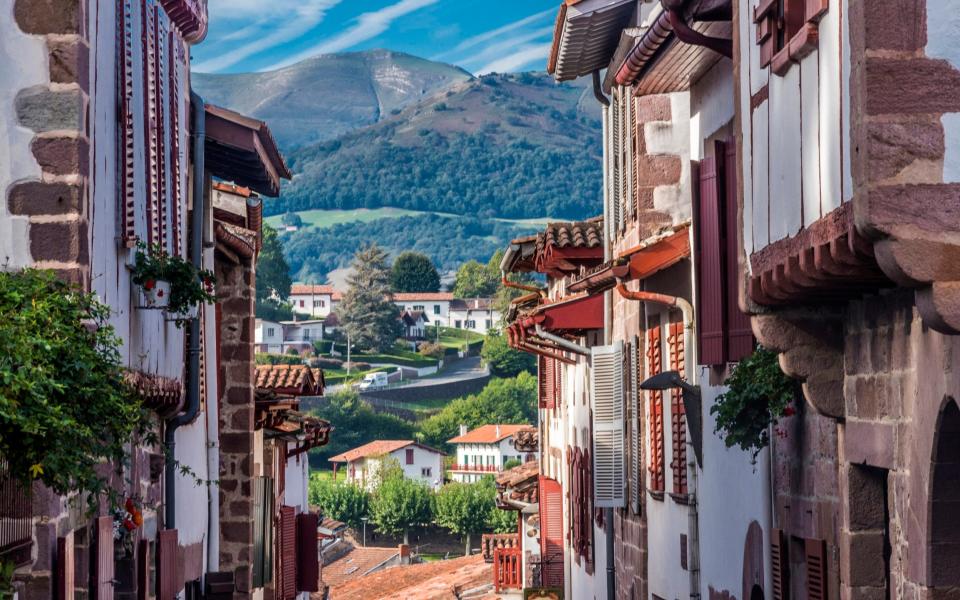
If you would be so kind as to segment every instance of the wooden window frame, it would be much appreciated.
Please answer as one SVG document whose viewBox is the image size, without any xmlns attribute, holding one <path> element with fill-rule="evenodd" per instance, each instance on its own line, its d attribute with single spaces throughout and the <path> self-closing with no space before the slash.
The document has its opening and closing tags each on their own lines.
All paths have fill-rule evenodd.
<svg viewBox="0 0 960 600">
<path fill-rule="evenodd" d="M 756 30 L 756 42 L 760 47 L 760 67 L 770 66 L 774 74 L 782 77 L 791 66 L 810 54 L 818 47 L 818 23 L 829 7 L 829 0 L 761 0 L 758 6 L 754 9 L 753 20 Z"/>
<path fill-rule="evenodd" d="M 672 456 L 671 467 L 673 475 L 673 493 L 684 496 L 688 495 L 687 474 L 687 425 L 685 415 L 685 409 L 680 388 L 672 388 L 671 393 L 671 416 Z M 669 349 L 670 369 L 679 372 L 681 377 L 685 377 L 684 325 L 681 319 L 669 322 L 668 345 Z"/>
<path fill-rule="evenodd" d="M 648 489 L 660 498 L 665 490 L 665 457 L 663 411 L 663 393 L 660 389 L 648 391 L 650 438 L 650 483 Z M 647 332 L 647 376 L 651 377 L 662 372 L 662 340 L 659 316 L 655 316 L 650 321 Z"/>
</svg>

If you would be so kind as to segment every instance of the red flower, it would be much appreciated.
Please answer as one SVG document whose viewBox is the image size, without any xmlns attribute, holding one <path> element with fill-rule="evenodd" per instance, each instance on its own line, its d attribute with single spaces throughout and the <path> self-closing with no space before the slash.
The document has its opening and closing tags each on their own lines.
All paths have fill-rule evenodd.
<svg viewBox="0 0 960 600">
<path fill-rule="evenodd" d="M 157 296 L 159 297 L 163 297 L 164 293 L 165 292 L 161 289 L 157 291 Z"/>
<path fill-rule="evenodd" d="M 144 285 L 145 290 L 151 290 L 156 286 L 155 281 L 151 279 L 152 280 L 147 280 Z"/>
<path fill-rule="evenodd" d="M 143 517 L 141 511 L 137 511 L 133 513 L 133 521 L 136 526 L 139 527 L 143 525 Z"/>
<path fill-rule="evenodd" d="M 128 513 L 134 513 L 136 509 L 136 507 L 135 503 L 132 498 L 128 498 L 125 503 L 125 508 Z"/>
<path fill-rule="evenodd" d="M 792 416 L 796 414 L 796 410 L 791 406 L 787 406 L 784 410 L 783 414 L 788 417 Z"/>
<path fill-rule="evenodd" d="M 124 519 L 123 523 L 122 523 L 124 528 L 129 531 L 132 531 L 137 528 L 137 526 L 132 520 L 128 519 Z"/>
</svg>

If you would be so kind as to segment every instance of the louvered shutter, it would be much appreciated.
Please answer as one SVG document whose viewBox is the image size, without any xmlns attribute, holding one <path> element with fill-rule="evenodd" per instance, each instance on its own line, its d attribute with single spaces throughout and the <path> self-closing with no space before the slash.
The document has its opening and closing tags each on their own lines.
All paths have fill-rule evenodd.
<svg viewBox="0 0 960 600">
<path fill-rule="evenodd" d="M 594 501 L 597 508 L 621 507 L 625 504 L 624 465 L 624 446 L 623 343 L 619 341 L 609 346 L 599 346 L 591 348 L 591 404 L 593 415 L 593 461 Z"/>
<path fill-rule="evenodd" d="M 545 409 L 547 404 L 547 378 L 546 357 L 542 356 L 537 357 L 538 368 L 537 372 L 538 376 L 538 408 Z"/>
<path fill-rule="evenodd" d="M 296 513 L 294 507 L 285 505 L 280 507 L 279 516 L 279 537 L 280 571 L 281 579 L 278 589 L 280 596 L 283 600 L 293 599 L 296 595 L 297 571 L 296 573 L 297 550 L 296 527 Z"/>
<path fill-rule="evenodd" d="M 718 365 L 726 362 L 725 318 L 723 278 L 725 248 L 722 239 L 722 214 L 720 210 L 720 181 L 715 158 L 704 158 L 699 165 L 700 188 L 697 229 L 697 286 L 699 298 L 699 362 L 705 365 Z"/>
<path fill-rule="evenodd" d="M 687 494 L 687 438 L 685 408 L 682 397 L 682 391 L 678 388 L 671 388 L 671 423 L 673 458 L 671 466 L 673 474 L 673 492 L 677 494 Z M 670 322 L 669 328 L 668 344 L 670 357 L 670 368 L 680 373 L 681 377 L 685 377 L 685 368 L 684 327 L 682 322 Z"/>
<path fill-rule="evenodd" d="M 569 494 L 570 504 L 569 508 L 570 522 L 570 546 L 573 552 L 574 558 L 578 558 L 580 554 L 581 530 L 580 526 L 582 521 L 581 508 L 581 504 L 579 462 L 579 448 L 567 446 L 567 457 L 569 477 L 569 485 L 570 489 Z"/>
<path fill-rule="evenodd" d="M 118 0 L 116 9 L 118 22 L 117 51 L 118 78 L 119 112 L 120 127 L 118 127 L 119 139 L 118 155 L 120 164 L 118 166 L 119 188 L 117 196 L 119 220 L 118 226 L 121 245 L 130 248 L 136 243 L 135 222 L 136 211 L 135 202 L 134 168 L 135 160 L 134 137 L 134 115 L 133 102 L 134 96 L 132 0 Z"/>
<path fill-rule="evenodd" d="M 544 376 L 546 385 L 544 409 L 552 409 L 556 408 L 556 365 L 554 359 L 547 357 L 545 360 L 545 374 Z"/>
<path fill-rule="evenodd" d="M 562 496 L 562 489 L 559 482 L 541 475 L 539 479 L 539 499 L 541 558 L 541 584 L 545 587 L 564 587 L 564 540 Z"/>
<path fill-rule="evenodd" d="M 641 394 L 639 389 L 641 366 L 639 362 L 640 358 L 639 338 L 635 336 L 628 352 L 630 365 L 631 395 L 627 397 L 631 408 L 630 423 L 631 432 L 630 437 L 630 496 L 631 508 L 635 514 L 639 514 L 642 495 L 643 478 L 641 473 L 642 461 L 641 457 L 643 424 Z"/>
<path fill-rule="evenodd" d="M 827 600 L 828 596 L 826 574 L 826 545 L 824 540 L 814 539 L 807 539 L 805 542 L 805 558 L 807 574 L 807 596 L 808 600 Z"/>
<path fill-rule="evenodd" d="M 749 316 L 739 309 L 739 292 L 741 285 L 739 267 L 738 207 L 736 145 L 732 142 L 726 143 L 717 141 L 716 146 L 716 156 L 723 158 L 722 172 L 723 176 L 723 195 L 721 204 L 724 218 L 725 259 L 726 263 L 724 287 L 727 334 L 726 361 L 736 362 L 752 353 L 755 345 Z"/>
<path fill-rule="evenodd" d="M 112 600 L 114 596 L 113 582 L 114 578 L 114 553 L 113 518 L 108 516 L 96 518 L 94 522 L 96 548 L 94 569 L 93 570 L 95 579 L 93 593 L 94 600 Z"/>
<path fill-rule="evenodd" d="M 254 505 L 253 544 L 253 587 L 262 587 L 268 582 L 272 580 L 273 557 L 272 548 L 273 544 L 272 529 L 273 486 L 271 478 L 261 476 L 254 479 L 253 501 Z"/>
<path fill-rule="evenodd" d="M 788 549 L 786 539 L 783 531 L 779 529 L 773 529 L 771 539 L 771 567 L 772 589 L 773 600 L 789 600 L 790 596 L 789 591 L 789 572 Z"/>
<path fill-rule="evenodd" d="M 314 592 L 319 591 L 319 582 L 320 570 L 317 531 L 319 520 L 318 515 L 313 513 L 302 513 L 297 516 L 296 526 L 297 530 L 297 591 Z"/>
<path fill-rule="evenodd" d="M 631 96 L 629 101 L 630 113 L 629 132 L 631 152 L 630 161 L 632 199 L 630 209 L 632 216 L 639 216 L 640 208 L 639 204 L 640 202 L 639 158 L 641 145 L 639 140 L 642 133 L 641 127 L 638 120 L 638 108 L 636 99 Z"/>
<path fill-rule="evenodd" d="M 664 446 L 663 395 L 662 390 L 652 390 L 648 391 L 650 422 L 650 463 L 649 468 L 651 475 L 650 490 L 663 493 L 665 486 L 664 476 L 665 458 Z M 648 364 L 647 377 L 662 373 L 662 354 L 661 331 L 659 324 L 659 318 L 653 318 L 648 325 L 647 356 Z"/>
<path fill-rule="evenodd" d="M 176 529 L 169 529 L 158 532 L 157 569 L 158 591 L 157 600 L 174 600 L 177 594 L 182 587 L 178 581 L 177 573 L 178 555 L 178 533 Z"/>
<path fill-rule="evenodd" d="M 75 589 L 74 550 L 74 535 L 72 531 L 65 536 L 57 538 L 56 575 L 56 596 L 57 600 L 73 600 Z"/>
<path fill-rule="evenodd" d="M 614 100 L 611 107 L 611 114 L 613 115 L 612 138 L 612 163 L 613 175 L 612 179 L 611 210 L 612 221 L 611 226 L 611 232 L 615 235 L 619 228 L 621 217 L 621 199 L 620 195 L 622 172 L 622 166 L 620 162 L 621 156 L 621 133 L 622 125 L 619 98 L 621 94 L 619 92 L 613 96 Z"/>
<path fill-rule="evenodd" d="M 620 188 L 619 192 L 620 204 L 620 217 L 619 228 L 621 232 L 625 229 L 626 221 L 631 210 L 629 206 L 630 195 L 630 175 L 632 170 L 629 164 L 628 157 L 630 120 L 628 111 L 630 92 L 626 87 L 619 103 L 621 114 L 620 143 Z"/>
</svg>

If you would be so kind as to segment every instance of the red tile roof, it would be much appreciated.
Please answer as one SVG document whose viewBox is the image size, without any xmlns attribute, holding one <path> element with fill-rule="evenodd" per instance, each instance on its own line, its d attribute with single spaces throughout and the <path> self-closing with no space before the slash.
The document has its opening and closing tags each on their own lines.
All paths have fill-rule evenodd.
<svg viewBox="0 0 960 600">
<path fill-rule="evenodd" d="M 584 222 L 561 222 L 548 224 L 543 233 L 538 236 L 537 244 L 539 251 L 547 246 L 552 245 L 562 248 L 572 247 L 579 248 L 590 248 L 602 246 L 603 240 L 603 220 L 594 218 Z"/>
<path fill-rule="evenodd" d="M 450 292 L 417 292 L 413 293 L 393 293 L 393 301 L 401 301 L 405 302 L 422 300 L 423 301 L 448 301 L 454 298 L 453 294 Z"/>
<path fill-rule="evenodd" d="M 305 365 L 258 365 L 256 369 L 256 387 L 260 390 L 267 390 L 274 391 L 279 394 L 300 395 L 314 395 L 317 391 L 317 384 L 310 368 Z"/>
<path fill-rule="evenodd" d="M 490 567 L 479 554 L 454 559 L 391 567 L 354 580 L 344 585 L 331 589 L 330 600 L 364 599 L 393 600 L 446 600 L 457 597 L 455 593 L 480 587 L 492 583 Z M 328 567 L 324 567 L 324 579 L 326 575 Z"/>
<path fill-rule="evenodd" d="M 224 182 L 218 182 L 213 182 L 212 187 L 216 190 L 221 191 L 249 198 L 251 196 L 251 192 L 250 188 Z"/>
<path fill-rule="evenodd" d="M 398 548 L 360 547 L 354 547 L 351 551 L 332 562 L 323 566 L 321 578 L 324 583 L 332 588 L 336 588 L 365 575 L 372 569 L 398 555 Z M 347 598 L 351 596 L 345 596 L 333 595 L 334 598 L 342 597 Z"/>
<path fill-rule="evenodd" d="M 291 295 L 307 295 L 314 294 L 339 295 L 332 285 L 293 284 L 291 287 Z"/>
<path fill-rule="evenodd" d="M 521 430 L 531 427 L 525 424 L 514 424 L 502 425 L 488 424 L 477 428 L 464 435 L 450 439 L 447 443 L 482 443 L 491 444 L 496 443 L 516 433 Z"/>
<path fill-rule="evenodd" d="M 440 454 L 444 454 L 438 450 L 416 442 L 412 440 L 376 440 L 330 458 L 329 461 L 334 462 L 352 462 L 361 458 L 384 455 L 403 448 L 413 445 Z"/>
</svg>

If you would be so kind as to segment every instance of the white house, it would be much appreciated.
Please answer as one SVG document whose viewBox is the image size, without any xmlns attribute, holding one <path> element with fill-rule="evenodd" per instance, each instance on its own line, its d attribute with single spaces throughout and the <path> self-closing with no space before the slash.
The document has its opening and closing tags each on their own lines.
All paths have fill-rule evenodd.
<svg viewBox="0 0 960 600">
<path fill-rule="evenodd" d="M 385 459 L 393 459 L 398 463 L 407 478 L 425 484 L 436 490 L 441 486 L 443 479 L 443 452 L 411 440 L 377 440 L 330 458 L 330 462 L 334 463 L 335 471 L 342 462 L 347 470 L 347 481 L 358 484 L 371 491 L 376 486 L 379 472 Z"/>
<path fill-rule="evenodd" d="M 421 311 L 427 315 L 432 323 L 445 327 L 451 327 L 450 316 L 451 303 L 456 302 L 452 293 L 448 292 L 418 292 L 414 293 L 393 293 L 393 301 L 401 311 Z"/>
<path fill-rule="evenodd" d="M 400 319 L 403 330 L 403 337 L 410 339 L 419 339 L 425 337 L 426 329 L 429 322 L 427 315 L 421 311 L 405 311 L 400 315 Z"/>
<path fill-rule="evenodd" d="M 316 318 L 323 318 L 330 314 L 341 299 L 341 293 L 329 285 L 298 284 L 291 285 L 291 293 L 288 300 L 292 305 L 295 312 L 309 315 Z"/>
<path fill-rule="evenodd" d="M 460 435 L 447 441 L 457 446 L 456 460 L 450 469 L 451 480 L 461 482 L 471 482 L 480 480 L 484 475 L 495 474 L 503 470 L 504 463 L 512 458 L 524 462 L 535 459 L 537 454 L 518 452 L 513 445 L 514 438 L 519 430 L 531 429 L 531 425 L 513 424 L 487 424 L 468 432 L 466 425 L 460 425 Z"/>
<path fill-rule="evenodd" d="M 329 314 L 326 319 L 315 319 L 300 321 L 271 321 L 257 318 L 255 328 L 255 347 L 257 352 L 280 354 L 286 353 L 293 347 L 300 355 L 305 351 L 312 351 L 314 347 L 314 342 L 323 340 L 332 328 L 327 324 L 336 320 Z"/>
<path fill-rule="evenodd" d="M 279 354 L 283 352 L 283 343 L 284 337 L 282 324 L 278 322 L 260 319 L 256 319 L 255 326 L 255 346 L 257 352 Z"/>
<path fill-rule="evenodd" d="M 456 299 L 451 301 L 449 309 L 449 325 L 458 329 L 466 329 L 477 333 L 485 334 L 491 329 L 495 328 L 500 320 L 500 313 L 493 308 L 492 299 L 488 298 L 475 298 L 471 299 Z"/>
</svg>

